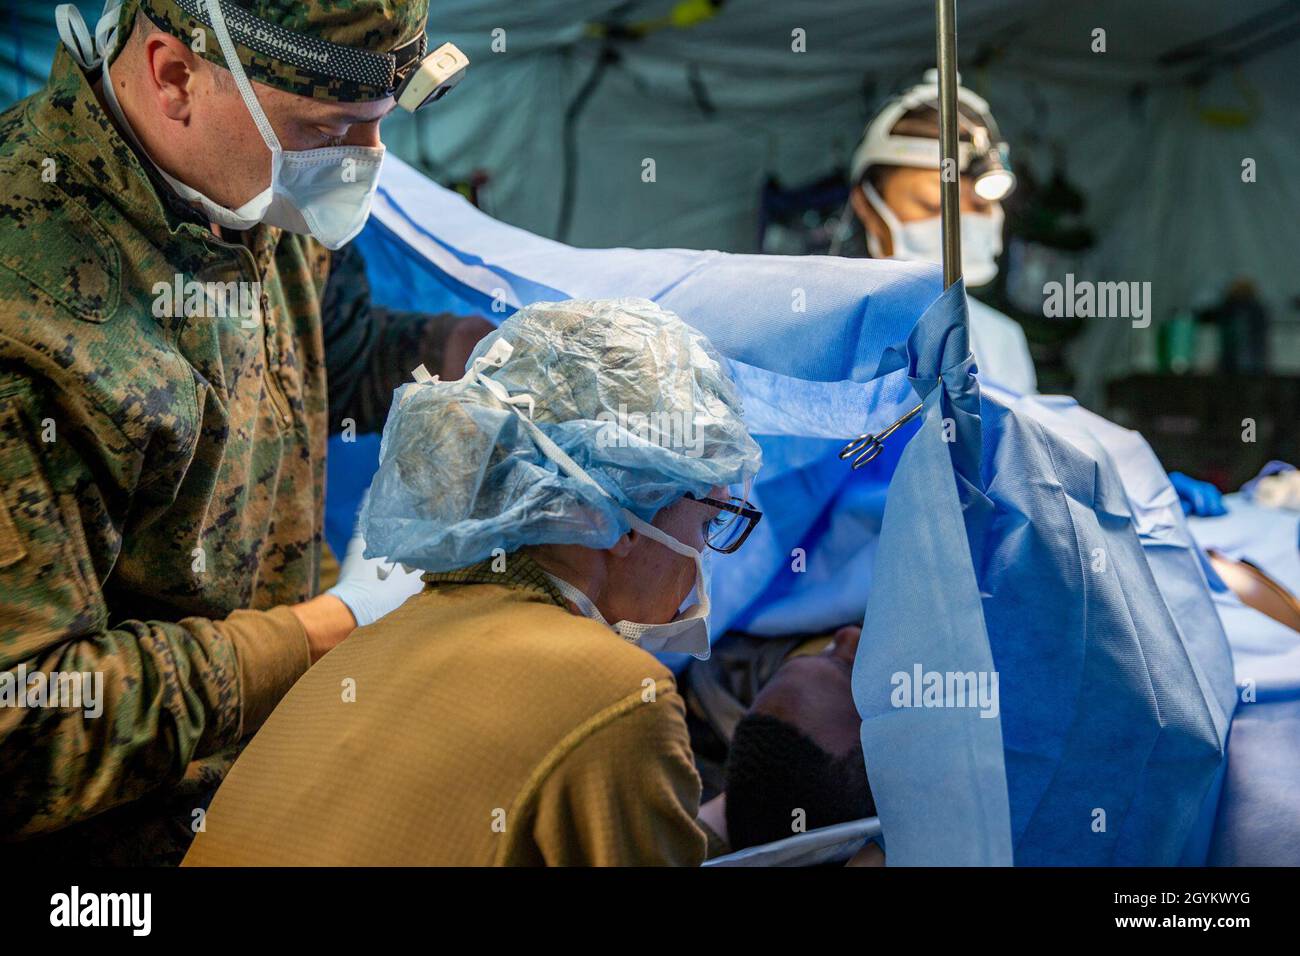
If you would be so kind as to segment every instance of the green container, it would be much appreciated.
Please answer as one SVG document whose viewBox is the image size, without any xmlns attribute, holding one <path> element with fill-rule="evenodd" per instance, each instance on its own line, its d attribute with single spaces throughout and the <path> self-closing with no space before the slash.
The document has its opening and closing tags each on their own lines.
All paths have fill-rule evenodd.
<svg viewBox="0 0 1300 956">
<path fill-rule="evenodd" d="M 1158 365 L 1161 372 L 1178 374 L 1182 374 L 1192 370 L 1197 344 L 1197 325 L 1195 317 L 1190 311 L 1180 310 L 1174 317 L 1160 324 L 1157 343 Z"/>
</svg>

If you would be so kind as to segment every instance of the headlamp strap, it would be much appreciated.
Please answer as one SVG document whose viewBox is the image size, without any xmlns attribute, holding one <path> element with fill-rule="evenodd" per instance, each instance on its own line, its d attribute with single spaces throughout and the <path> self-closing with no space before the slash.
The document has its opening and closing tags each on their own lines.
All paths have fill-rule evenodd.
<svg viewBox="0 0 1300 956">
<path fill-rule="evenodd" d="M 392 96 L 406 74 L 422 59 L 427 48 L 427 38 L 423 32 L 386 54 L 343 45 L 297 32 L 260 18 L 241 6 L 227 0 L 221 7 L 231 38 L 238 44 L 311 73 L 375 88 Z M 208 9 L 209 0 L 170 0 L 185 14 L 211 27 L 211 16 Z"/>
</svg>

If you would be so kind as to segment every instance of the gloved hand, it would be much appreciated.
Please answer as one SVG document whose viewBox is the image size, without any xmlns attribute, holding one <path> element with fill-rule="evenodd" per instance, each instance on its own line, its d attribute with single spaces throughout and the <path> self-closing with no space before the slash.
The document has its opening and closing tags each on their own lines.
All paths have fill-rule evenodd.
<svg viewBox="0 0 1300 956">
<path fill-rule="evenodd" d="M 339 598 L 352 613 L 359 627 L 370 624 L 399 607 L 408 598 L 422 590 L 421 571 L 406 572 L 401 565 L 394 565 L 381 558 L 364 559 L 365 542 L 359 522 L 355 527 L 341 564 L 338 582 L 325 592 Z"/>
<path fill-rule="evenodd" d="M 1170 472 L 1168 476 L 1179 498 L 1184 514 L 1202 517 L 1226 515 L 1227 511 L 1220 492 L 1214 485 L 1194 479 L 1182 472 Z"/>
</svg>

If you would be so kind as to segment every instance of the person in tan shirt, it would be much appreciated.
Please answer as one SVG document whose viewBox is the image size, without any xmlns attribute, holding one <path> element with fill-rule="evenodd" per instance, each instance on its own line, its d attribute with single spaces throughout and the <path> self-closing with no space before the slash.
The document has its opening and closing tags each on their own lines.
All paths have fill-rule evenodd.
<svg viewBox="0 0 1300 956">
<path fill-rule="evenodd" d="M 573 614 L 532 557 L 509 555 L 504 573 L 493 573 L 490 561 L 458 573 L 431 575 L 426 589 L 387 617 L 356 633 L 302 677 L 235 765 L 213 803 L 184 865 L 309 865 L 698 864 L 704 859 L 705 835 L 695 824 L 700 792 L 679 697 L 669 670 L 598 623 Z"/>
<path fill-rule="evenodd" d="M 681 700 L 671 674 L 648 650 L 675 650 L 708 655 L 708 589 L 701 551 L 738 548 L 760 515 L 727 492 L 758 470 L 759 450 L 741 423 L 738 399 L 707 339 L 644 299 L 542 304 L 513 315 L 476 350 L 464 380 L 446 383 L 421 375 L 396 396 L 364 521 L 370 553 L 426 570 L 425 589 L 387 617 L 357 631 L 299 680 L 240 757 L 209 809 L 184 865 L 698 865 L 706 855 L 706 833 L 696 822 L 700 792 Z M 685 447 L 648 443 L 630 415 L 672 413 L 701 431 Z M 698 603 L 678 612 L 693 589 Z"/>
</svg>

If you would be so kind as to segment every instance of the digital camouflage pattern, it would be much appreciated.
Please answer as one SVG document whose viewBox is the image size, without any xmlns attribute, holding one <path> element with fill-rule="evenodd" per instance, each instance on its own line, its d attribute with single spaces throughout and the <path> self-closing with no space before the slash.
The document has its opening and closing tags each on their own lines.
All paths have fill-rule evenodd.
<svg viewBox="0 0 1300 956">
<path fill-rule="evenodd" d="M 232 7 L 238 6 L 259 19 L 299 35 L 378 54 L 390 53 L 423 34 L 428 14 L 428 0 L 223 0 L 222 7 L 229 25 Z M 322 74 L 242 44 L 231 31 L 240 60 L 250 78 L 285 91 L 322 100 L 353 102 L 380 99 L 392 94 L 391 86 L 351 82 Z M 160 27 L 194 46 L 197 34 L 204 36 L 198 53 L 219 66 L 227 66 L 216 35 L 210 28 L 210 19 L 197 17 L 198 0 L 189 0 L 183 5 L 175 0 L 130 0 L 124 5 L 119 22 L 119 49 L 129 33 L 138 7 Z"/>
<path fill-rule="evenodd" d="M 393 390 L 416 364 L 453 371 L 490 326 L 484 319 L 372 307 L 362 257 L 350 247 L 331 253 L 313 239 L 258 226 L 235 243 L 220 241 L 125 142 L 72 57 L 60 48 L 45 88 L 0 114 L 0 674 L 86 672 L 103 675 L 103 714 L 88 718 L 81 709 L 0 707 L 0 834 L 0 855 L 126 864 L 178 862 L 193 834 L 192 827 L 241 746 L 308 665 L 305 634 L 289 606 L 316 594 L 321 568 L 326 434 L 349 427 L 362 434 L 382 427 Z M 343 41 L 386 43 L 423 23 L 425 2 L 253 2 L 266 16 Z M 162 289 L 189 282 L 254 292 L 231 314 L 203 295 L 159 309 Z M 134 17 L 139 0 L 128 0 L 123 17 Z"/>
<path fill-rule="evenodd" d="M 321 560 L 324 465 L 328 426 L 321 302 L 331 254 L 313 240 L 263 226 L 249 232 L 247 246 L 225 243 L 165 205 L 143 165 L 113 126 L 79 67 L 60 49 L 46 88 L 0 115 L 0 668 L 103 672 L 106 702 L 103 717 L 87 719 L 79 709 L 0 709 L 0 839 L 48 832 L 186 778 L 214 783 L 193 760 L 219 756 L 259 722 L 307 664 L 305 637 L 289 610 L 254 611 L 302 601 L 315 592 Z M 251 317 L 157 316 L 155 283 L 173 283 L 176 277 L 261 284 Z M 267 675 L 262 686 L 250 687 L 240 659 Z"/>
</svg>

